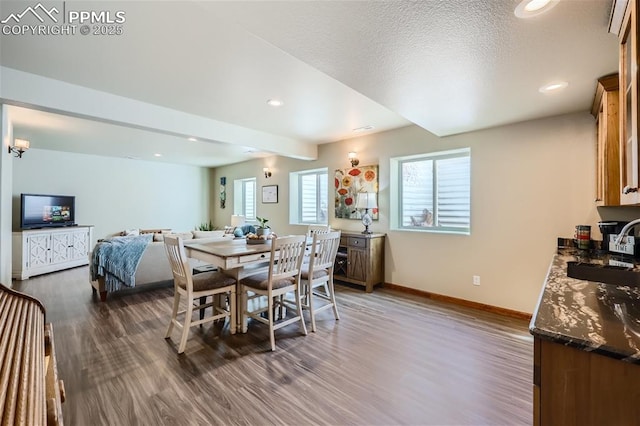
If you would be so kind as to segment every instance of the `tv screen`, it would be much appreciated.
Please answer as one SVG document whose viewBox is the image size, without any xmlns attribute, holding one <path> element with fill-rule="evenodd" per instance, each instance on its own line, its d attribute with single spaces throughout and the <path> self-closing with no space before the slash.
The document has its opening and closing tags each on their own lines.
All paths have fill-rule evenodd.
<svg viewBox="0 0 640 426">
<path fill-rule="evenodd" d="M 44 227 L 69 226 L 75 225 L 75 197 L 71 196 L 36 194 L 21 194 L 21 229 L 30 229 Z"/>
</svg>

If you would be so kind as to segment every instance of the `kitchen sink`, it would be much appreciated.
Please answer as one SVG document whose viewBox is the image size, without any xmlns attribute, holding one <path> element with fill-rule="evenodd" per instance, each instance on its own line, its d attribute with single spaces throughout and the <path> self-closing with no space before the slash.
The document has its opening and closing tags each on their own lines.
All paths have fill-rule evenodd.
<svg viewBox="0 0 640 426">
<path fill-rule="evenodd" d="M 569 261 L 567 264 L 567 276 L 573 278 L 621 286 L 627 286 L 640 287 L 640 271 L 631 267 L 610 265 L 590 263 L 585 262 Z"/>
</svg>

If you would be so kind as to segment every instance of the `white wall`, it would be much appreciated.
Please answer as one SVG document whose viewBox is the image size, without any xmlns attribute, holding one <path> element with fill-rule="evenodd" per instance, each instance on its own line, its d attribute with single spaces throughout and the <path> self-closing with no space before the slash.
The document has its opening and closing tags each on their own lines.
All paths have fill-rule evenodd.
<svg viewBox="0 0 640 426">
<path fill-rule="evenodd" d="M 2 139 L 0 155 L 0 282 L 6 286 L 11 287 L 11 265 L 12 261 L 11 244 L 11 215 L 12 182 L 13 156 L 7 153 L 7 148 L 13 143 L 13 137 L 12 126 L 9 121 L 6 106 L 0 103 L 0 132 Z"/>
<path fill-rule="evenodd" d="M 76 196 L 76 222 L 81 225 L 94 225 L 94 238 L 98 239 L 129 228 L 171 228 L 175 230 L 191 230 L 201 223 L 209 220 L 209 188 L 208 169 L 157 162 L 150 162 L 35 149 L 31 149 L 19 160 L 13 160 L 13 229 L 19 229 L 19 202 L 21 193 L 45 193 Z"/>
<path fill-rule="evenodd" d="M 385 282 L 529 313 L 533 311 L 559 236 L 572 237 L 576 224 L 593 225 L 593 238 L 600 238 L 597 227 L 598 213 L 594 204 L 595 172 L 595 126 L 593 117 L 586 113 L 578 113 L 440 138 L 416 126 L 409 127 L 319 146 L 319 160 L 307 162 L 277 157 L 272 157 L 215 169 L 211 174 L 211 182 L 217 187 L 221 176 L 227 176 L 227 208 L 223 211 L 212 197 L 211 207 L 216 224 L 228 223 L 233 204 L 232 181 L 236 178 L 257 176 L 259 189 L 264 184 L 279 184 L 280 203 L 264 205 L 258 202 L 258 215 L 268 217 L 275 231 L 281 233 L 304 232 L 304 227 L 288 225 L 288 172 L 327 166 L 332 182 L 334 169 L 348 167 L 347 153 L 352 150 L 358 153 L 361 165 L 379 164 L 379 192 L 380 220 L 372 224 L 373 231 L 387 233 L 385 271 Z M 451 149 L 471 146 L 472 188 L 472 227 L 470 236 L 423 233 L 389 230 L 389 157 Z M 361 231 L 363 227 L 359 221 L 330 218 L 330 223 L 333 228 Z M 261 174 L 262 166 L 269 166 L 275 175 L 266 181 Z M 480 275 L 482 284 L 478 287 L 472 285 L 472 275 Z"/>
</svg>

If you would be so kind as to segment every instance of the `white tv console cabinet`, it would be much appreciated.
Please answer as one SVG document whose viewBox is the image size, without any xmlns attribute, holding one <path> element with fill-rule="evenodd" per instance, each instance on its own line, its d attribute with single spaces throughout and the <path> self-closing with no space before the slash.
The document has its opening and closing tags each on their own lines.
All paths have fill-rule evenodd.
<svg viewBox="0 0 640 426">
<path fill-rule="evenodd" d="M 24 280 L 33 276 L 88 264 L 92 238 L 93 226 L 72 226 L 74 227 L 48 228 L 18 231 L 12 233 L 12 277 L 18 280 Z"/>
</svg>

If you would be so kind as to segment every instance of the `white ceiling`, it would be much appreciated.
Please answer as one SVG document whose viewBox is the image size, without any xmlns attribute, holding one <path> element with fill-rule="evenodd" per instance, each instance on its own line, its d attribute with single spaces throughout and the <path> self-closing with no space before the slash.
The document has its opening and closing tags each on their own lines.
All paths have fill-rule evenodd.
<svg viewBox="0 0 640 426">
<path fill-rule="evenodd" d="M 0 65 L 6 67 L 186 113 L 293 140 L 299 144 L 319 144 L 357 136 L 353 129 L 369 125 L 376 127 L 370 133 L 415 124 L 442 136 L 558 114 L 590 110 L 597 77 L 616 71 L 618 64 L 617 37 L 607 32 L 611 0 L 562 0 L 546 14 L 522 21 L 513 14 L 518 1 L 501 0 L 389 1 L 267 1 L 117 2 L 113 1 L 65 2 L 66 9 L 125 11 L 126 15 L 122 36 L 0 36 Z M 158 134 L 148 127 L 143 129 L 74 117 L 62 117 L 46 112 L 14 108 L 11 112 L 16 137 L 31 138 L 33 147 L 147 159 L 158 151 L 164 155 L 158 160 L 209 166 L 232 163 L 260 155 L 285 154 L 275 145 L 265 150 L 265 142 L 236 131 L 236 138 L 217 139 L 195 134 Z M 566 80 L 570 85 L 561 93 L 543 96 L 537 88 L 554 80 Z M 28 1 L 0 3 L 0 19 L 24 9 Z M 272 97 L 285 101 L 281 108 L 271 108 L 265 102 Z M 204 141 L 186 144 L 185 136 L 197 136 Z M 6 102 L 25 105 L 23 100 L 4 98 Z M 63 2 L 44 2 L 48 6 Z"/>
</svg>

